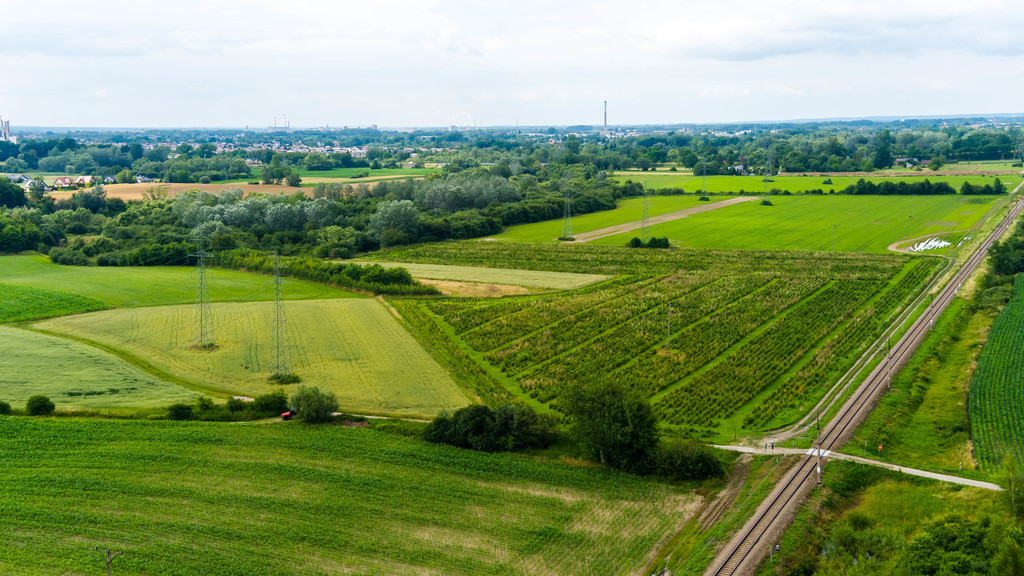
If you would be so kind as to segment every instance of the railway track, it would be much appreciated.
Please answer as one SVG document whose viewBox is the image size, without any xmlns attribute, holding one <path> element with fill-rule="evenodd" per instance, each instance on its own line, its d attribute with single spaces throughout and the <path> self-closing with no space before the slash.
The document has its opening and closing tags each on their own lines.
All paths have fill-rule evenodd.
<svg viewBox="0 0 1024 576">
<path fill-rule="evenodd" d="M 888 352 L 885 361 L 875 368 L 820 434 L 816 444 L 786 476 L 756 511 L 754 515 L 718 556 L 705 573 L 708 576 L 729 576 L 752 573 L 789 522 L 801 500 L 820 479 L 820 467 L 831 451 L 842 446 L 872 408 L 876 399 L 888 386 L 895 371 L 908 360 L 936 319 L 956 295 L 963 284 L 983 261 L 991 244 L 1004 233 L 1024 208 L 1024 200 L 1015 200 L 1008 214 L 932 301 L 911 327 Z"/>
</svg>

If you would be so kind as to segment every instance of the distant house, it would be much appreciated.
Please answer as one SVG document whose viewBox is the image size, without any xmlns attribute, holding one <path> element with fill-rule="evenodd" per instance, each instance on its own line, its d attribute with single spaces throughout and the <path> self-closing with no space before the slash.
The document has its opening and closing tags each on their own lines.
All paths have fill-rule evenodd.
<svg viewBox="0 0 1024 576">
<path fill-rule="evenodd" d="M 139 175 L 135 177 L 137 183 L 150 183 L 154 181 L 154 180 L 145 176 Z"/>
<path fill-rule="evenodd" d="M 67 176 L 62 176 L 57 178 L 56 178 L 52 184 L 52 188 L 57 189 L 67 188 L 71 188 L 75 186 L 75 181 L 71 177 Z"/>
<path fill-rule="evenodd" d="M 103 183 L 106 184 L 112 184 L 116 183 L 116 178 L 113 176 L 107 176 L 103 178 Z"/>
<path fill-rule="evenodd" d="M 76 185 L 91 186 L 96 182 L 92 176 L 79 176 L 74 183 Z"/>
</svg>

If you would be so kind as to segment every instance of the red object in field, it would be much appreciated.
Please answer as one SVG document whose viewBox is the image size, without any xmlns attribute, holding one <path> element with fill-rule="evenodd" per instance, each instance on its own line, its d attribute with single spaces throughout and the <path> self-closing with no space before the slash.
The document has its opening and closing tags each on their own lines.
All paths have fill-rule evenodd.
<svg viewBox="0 0 1024 576">
<path fill-rule="evenodd" d="M 284 420 L 290 420 L 296 413 L 296 412 L 293 408 L 292 410 L 288 410 L 288 411 L 281 414 L 281 418 Z"/>
<path fill-rule="evenodd" d="M 881 443 L 878 447 L 878 451 L 881 451 L 882 450 L 882 446 Z"/>
</svg>

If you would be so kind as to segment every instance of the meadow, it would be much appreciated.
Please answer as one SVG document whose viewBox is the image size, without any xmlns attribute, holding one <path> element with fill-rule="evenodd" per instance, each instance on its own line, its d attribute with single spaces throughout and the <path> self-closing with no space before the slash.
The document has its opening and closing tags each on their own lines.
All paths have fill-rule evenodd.
<svg viewBox="0 0 1024 576">
<path fill-rule="evenodd" d="M 514 269 L 507 269 L 415 263 L 371 262 L 386 267 L 401 267 L 407 269 L 414 278 L 507 285 L 558 290 L 569 290 L 579 288 L 608 279 L 606 275 Z"/>
<path fill-rule="evenodd" d="M 194 267 L 96 267 L 64 266 L 52 264 L 46 256 L 34 255 L 0 256 L 0 277 L 5 284 L 29 287 L 75 294 L 99 301 L 108 306 L 125 307 L 156 306 L 187 303 L 196 301 Z M 209 299 L 215 302 L 248 302 L 274 299 L 270 276 L 211 268 L 208 272 Z M 340 289 L 309 282 L 295 280 L 289 284 L 284 297 L 293 300 L 352 298 L 361 296 Z"/>
<path fill-rule="evenodd" d="M 531 269 L 586 270 L 620 274 L 616 278 L 572 292 L 486 301 L 463 299 L 408 301 L 403 306 L 418 306 L 440 323 L 442 332 L 500 382 L 526 400 L 556 408 L 565 388 L 609 379 L 629 384 L 651 399 L 662 420 L 686 435 L 708 438 L 731 438 L 735 431 L 757 432 L 787 424 L 801 417 L 853 363 L 939 266 L 936 258 L 847 254 L 829 257 L 793 252 L 718 252 L 699 250 L 646 250 L 579 245 L 534 245 L 464 242 L 399 249 L 381 256 L 397 260 L 478 264 L 487 261 Z"/>
<path fill-rule="evenodd" d="M 585 214 L 572 217 L 572 227 L 574 234 L 578 234 L 629 222 L 640 221 L 643 217 L 643 198 L 628 198 L 620 200 L 616 209 Z M 510 226 L 501 234 L 494 236 L 496 240 L 527 242 L 555 242 L 562 234 L 562 219 Z M 648 200 L 648 216 L 651 217 L 708 204 L 693 196 L 651 196 Z M 711 197 L 710 202 L 719 202 L 724 197 Z"/>
<path fill-rule="evenodd" d="M 0 401 L 6 401 L 16 408 L 24 408 L 26 400 L 31 396 L 41 394 L 48 396 L 59 410 L 86 409 L 160 408 L 175 402 L 191 402 L 199 393 L 156 377 L 124 362 L 121 358 L 83 343 L 12 327 L 0 326 Z"/>
<path fill-rule="evenodd" d="M 293 301 L 285 303 L 291 368 L 307 384 L 335 392 L 342 410 L 350 412 L 422 417 L 432 417 L 443 410 L 451 411 L 470 403 L 466 395 L 445 371 L 434 361 L 380 302 L 366 298 L 354 299 Z M 178 306 L 112 310 L 51 320 L 33 325 L 38 329 L 96 343 L 153 372 L 218 395 L 242 395 L 252 397 L 277 389 L 269 380 L 273 353 L 273 303 L 224 303 L 211 305 L 216 350 L 193 351 L 194 307 Z M 111 387 L 123 386 L 111 379 Z"/>
<path fill-rule="evenodd" d="M 1010 458 L 1024 463 L 1024 355 L 1022 344 L 1024 337 L 1024 276 L 1017 276 L 1012 298 L 993 323 L 991 331 L 982 349 L 970 386 L 969 402 L 972 439 L 980 461 L 985 469 L 994 472 L 1005 459 Z"/>
<path fill-rule="evenodd" d="M 965 181 L 975 185 L 993 184 L 997 177 L 1011 190 L 1020 183 L 1021 178 L 1013 175 L 985 175 L 973 174 L 951 175 L 938 175 L 924 172 L 910 176 L 904 174 L 884 176 L 846 175 L 790 175 L 772 176 L 767 188 L 796 193 L 812 190 L 821 190 L 826 194 L 831 190 L 839 192 L 863 179 L 870 182 L 901 181 L 912 182 L 928 180 L 933 183 L 945 182 L 958 190 Z M 704 176 L 663 172 L 651 173 L 617 172 L 613 175 L 617 180 L 639 182 L 647 189 L 654 190 L 665 188 L 681 188 L 691 194 L 704 188 Z M 736 193 L 765 194 L 765 184 L 763 177 L 758 175 L 746 176 L 736 175 L 732 176 L 707 176 L 707 191 L 713 193 Z M 825 180 L 831 180 L 832 184 L 826 184 Z"/>
<path fill-rule="evenodd" d="M 30 576 L 56 574 L 100 574 L 105 557 L 93 547 L 125 551 L 114 563 L 115 574 L 205 575 L 434 574 L 459 575 L 602 575 L 639 574 L 666 538 L 695 514 L 702 501 L 689 487 L 674 487 L 603 468 L 536 460 L 513 454 L 484 454 L 363 429 L 283 423 L 273 425 L 11 418 L 0 417 L 0 454 L 5 455 L 0 477 L 0 572 Z"/>
<path fill-rule="evenodd" d="M 791 250 L 832 251 L 834 237 L 836 251 L 884 253 L 892 243 L 932 234 L 970 231 L 997 203 L 997 197 L 925 196 L 772 196 L 773 206 L 763 206 L 756 202 L 742 203 L 649 227 L 649 235 L 657 237 L 667 237 L 683 247 L 750 250 Z M 624 246 L 637 231 L 594 240 L 599 245 Z"/>
<path fill-rule="evenodd" d="M 11 322 L 64 315 L 97 310 L 105 308 L 105 304 L 96 300 L 72 294 L 0 283 L 0 323 Z"/>
</svg>

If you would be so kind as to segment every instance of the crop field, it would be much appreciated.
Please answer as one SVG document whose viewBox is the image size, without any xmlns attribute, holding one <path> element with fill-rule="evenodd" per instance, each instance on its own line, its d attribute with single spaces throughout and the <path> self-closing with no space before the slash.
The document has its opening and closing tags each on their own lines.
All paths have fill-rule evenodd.
<svg viewBox="0 0 1024 576">
<path fill-rule="evenodd" d="M 303 383 L 331 390 L 337 395 L 342 410 L 361 413 L 432 417 L 442 410 L 453 410 L 469 403 L 468 398 L 379 301 L 364 299 L 292 301 L 285 305 L 292 370 L 303 378 Z M 217 393 L 256 396 L 278 388 L 269 382 L 273 345 L 273 303 L 224 303 L 211 306 L 217 349 L 210 351 L 193 351 L 194 307 L 180 306 L 112 310 L 51 320 L 35 325 L 39 329 L 97 342 L 135 362 L 149 363 L 159 371 Z"/>
<path fill-rule="evenodd" d="M 620 201 L 616 209 L 580 215 L 572 217 L 572 230 L 577 234 L 620 224 L 643 220 L 643 198 L 628 198 Z M 497 240 L 504 240 L 526 242 L 541 242 L 556 241 L 562 234 L 562 219 L 525 224 L 508 227 L 502 234 L 493 237 Z M 693 196 L 651 196 L 648 200 L 648 215 L 651 217 L 708 204 Z M 711 197 L 711 202 L 722 201 L 723 197 Z"/>
<path fill-rule="evenodd" d="M 406 268 L 414 278 L 497 284 L 561 290 L 577 289 L 609 278 L 605 275 L 542 271 L 524 270 L 413 263 L 372 262 L 385 267 L 399 267 Z"/>
<path fill-rule="evenodd" d="M 581 246 L 534 245 L 530 250 L 513 243 L 448 243 L 390 252 L 404 260 L 491 261 L 534 269 L 584 269 L 622 274 L 614 279 L 573 292 L 487 301 L 456 299 L 414 302 L 441 321 L 458 344 L 515 382 L 522 395 L 555 408 L 566 388 L 610 379 L 628 384 L 650 397 L 664 421 L 698 437 L 732 436 L 734 430 L 758 431 L 781 426 L 799 418 L 846 371 L 900 309 L 917 294 L 939 264 L 938 259 L 846 254 L 833 256 L 780 252 L 659 251 Z"/>
<path fill-rule="evenodd" d="M 0 276 L 5 284 L 37 288 L 74 294 L 99 301 L 108 306 L 124 307 L 155 306 L 195 302 L 195 286 L 194 269 L 187 267 L 93 267 L 63 266 L 50 263 L 46 256 L 0 256 Z M 208 275 L 209 297 L 211 301 L 225 301 L 248 302 L 274 299 L 269 276 L 228 270 L 210 269 Z M 293 280 L 285 291 L 285 298 L 294 300 L 348 298 L 360 296 L 343 290 L 309 282 Z"/>
<path fill-rule="evenodd" d="M 1013 297 L 996 319 L 981 352 L 970 386 L 969 401 L 972 437 L 975 449 L 983 466 L 992 471 L 1007 457 L 1024 464 L 1024 354 L 1024 277 L 1018 276 L 1015 286 Z"/>
<path fill-rule="evenodd" d="M 359 575 L 614 575 L 639 573 L 662 540 L 696 513 L 702 499 L 686 488 L 669 486 L 603 468 L 537 461 L 512 454 L 483 454 L 367 430 L 294 424 L 265 425 L 11 418 L 0 417 L 0 448 L 5 464 L 0 470 L 0 574 L 102 574 L 104 557 L 93 546 L 126 551 L 114 563 L 116 574 L 207 575 L 311 575 L 344 573 Z"/>
<path fill-rule="evenodd" d="M 91 409 L 164 407 L 175 402 L 191 402 L 198 394 L 176 384 L 164 381 L 126 363 L 122 359 L 83 343 L 16 328 L 0 326 L 0 401 L 5 401 L 17 408 L 23 408 L 27 399 L 34 394 L 46 394 L 60 410 L 86 408 Z"/>
<path fill-rule="evenodd" d="M 847 176 L 839 175 L 819 176 L 797 175 L 772 176 L 772 181 L 768 183 L 769 188 L 797 193 L 812 190 L 821 190 L 826 194 L 831 190 L 838 192 L 862 179 L 876 183 L 888 181 L 905 181 L 909 183 L 927 180 L 933 183 L 945 182 L 958 190 L 965 181 L 975 185 L 993 184 L 996 177 L 1011 189 L 1020 183 L 1020 178 L 1013 175 L 982 175 L 974 174 L 952 175 L 938 175 L 924 172 L 919 175 L 864 176 L 860 175 Z M 680 188 L 691 194 L 703 188 L 704 176 L 670 173 L 629 173 L 615 173 L 615 178 L 623 182 L 627 180 L 642 183 L 645 188 L 654 190 L 662 188 Z M 762 176 L 707 176 L 708 193 L 750 193 L 763 194 L 765 190 L 765 183 Z M 831 180 L 831 184 L 824 184 L 826 179 Z"/>
<path fill-rule="evenodd" d="M 773 206 L 763 206 L 756 202 L 742 203 L 649 227 L 649 234 L 658 237 L 666 237 L 686 247 L 747 250 L 794 250 L 831 251 L 834 237 L 837 251 L 884 253 L 892 243 L 937 233 L 970 230 L 997 204 L 997 197 L 919 196 L 772 196 Z M 623 246 L 635 235 L 636 231 L 594 240 L 598 245 Z"/>
<path fill-rule="evenodd" d="M 97 310 L 107 307 L 102 302 L 73 294 L 6 284 L 0 283 L 0 323 L 58 316 Z"/>
</svg>

